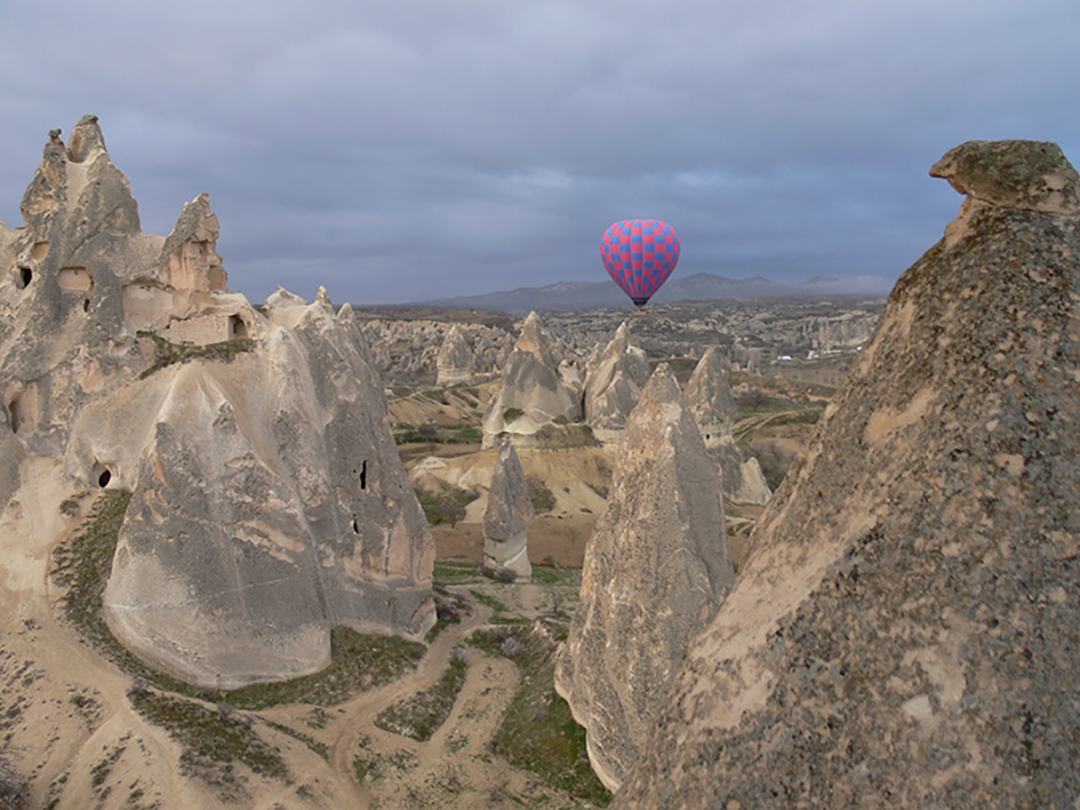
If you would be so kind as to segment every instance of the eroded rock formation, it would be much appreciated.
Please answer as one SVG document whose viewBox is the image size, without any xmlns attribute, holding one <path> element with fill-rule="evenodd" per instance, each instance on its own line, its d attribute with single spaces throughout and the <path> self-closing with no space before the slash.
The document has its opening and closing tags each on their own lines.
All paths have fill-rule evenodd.
<svg viewBox="0 0 1080 810">
<path fill-rule="evenodd" d="M 587 729 L 588 751 L 594 769 L 609 788 L 617 787 L 633 762 L 652 721 L 657 703 L 673 678 L 691 640 L 720 606 L 735 576 L 729 557 L 717 473 L 675 378 L 665 363 L 656 368 L 629 418 L 618 449 L 608 505 L 586 547 L 580 603 L 556 666 L 556 688 L 569 702 L 576 720 Z"/>
<path fill-rule="evenodd" d="M 186 206 L 168 238 L 142 233 L 126 177 L 111 163 L 95 117 L 80 120 L 66 148 L 55 132 L 22 204 L 26 227 L 0 230 L 0 394 L 0 531 L 47 538 L 59 531 L 60 503 L 104 487 L 132 489 L 104 600 L 106 616 L 116 636 L 152 663 L 190 681 L 221 687 L 313 671 L 327 659 L 331 625 L 419 638 L 435 620 L 429 585 L 435 549 L 424 516 L 405 478 L 389 428 L 386 402 L 363 337 L 347 304 L 336 315 L 324 289 L 313 304 L 280 290 L 257 312 L 240 293 L 231 293 L 215 243 L 220 229 L 205 194 Z"/>
<path fill-rule="evenodd" d="M 436 384 L 441 387 L 461 383 L 468 383 L 472 381 L 474 358 L 472 350 L 467 341 L 459 324 L 454 324 L 447 333 L 440 348 L 437 359 L 437 379 Z"/>
<path fill-rule="evenodd" d="M 932 170 L 968 196 L 945 236 L 900 277 L 870 344 L 824 416 L 806 454 L 791 470 L 754 532 L 754 550 L 719 613 L 688 654 L 633 771 L 616 798 L 613 808 L 705 807 L 884 806 L 929 808 L 1072 807 L 1080 791 L 1080 708 L 1073 698 L 1080 657 L 1075 628 L 1080 620 L 1080 204 L 1080 178 L 1054 143 L 970 142 L 948 153 Z"/>
<path fill-rule="evenodd" d="M 737 414 L 737 407 L 723 365 L 721 354 L 717 347 L 709 347 L 698 363 L 685 390 L 688 405 L 698 424 L 707 449 L 720 470 L 722 491 L 727 500 L 738 503 L 766 504 L 771 494 L 757 460 L 752 458 L 745 461 L 732 433 Z"/>
<path fill-rule="evenodd" d="M 526 581 L 531 578 L 532 568 L 528 557 L 527 542 L 528 527 L 535 515 L 529 492 L 525 474 L 518 456 L 509 439 L 504 439 L 499 449 L 499 453 L 489 490 L 487 507 L 483 517 L 485 567 L 497 572 L 506 569 L 513 571 L 519 581 Z"/>
<path fill-rule="evenodd" d="M 627 323 L 623 322 L 598 358 L 591 360 L 584 388 L 584 418 L 598 438 L 606 444 L 613 446 L 617 443 L 629 415 L 637 403 L 650 375 L 648 361 L 644 352 L 630 333 Z"/>
<path fill-rule="evenodd" d="M 560 366 L 564 357 L 534 311 L 524 321 L 520 336 L 507 362 L 501 386 L 496 396 L 492 398 L 483 422 L 484 447 L 495 447 L 505 435 L 516 441 L 526 440 L 546 425 L 557 420 L 565 423 L 579 421 L 581 414 L 579 395 L 560 374 Z"/>
</svg>

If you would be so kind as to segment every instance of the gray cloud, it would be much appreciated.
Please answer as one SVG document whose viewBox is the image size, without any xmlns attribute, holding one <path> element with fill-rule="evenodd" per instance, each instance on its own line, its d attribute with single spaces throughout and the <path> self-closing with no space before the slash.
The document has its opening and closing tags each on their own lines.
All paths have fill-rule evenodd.
<svg viewBox="0 0 1080 810">
<path fill-rule="evenodd" d="M 99 115 L 113 159 L 130 177 L 147 230 L 169 231 L 184 201 L 209 190 L 224 231 L 219 245 L 233 286 L 258 301 L 279 283 L 309 298 L 323 282 L 337 301 L 388 302 L 605 277 L 598 255 L 598 237 L 613 220 L 637 216 L 662 217 L 679 229 L 684 251 L 677 274 L 707 271 L 737 277 L 760 274 L 795 283 L 814 275 L 895 277 L 939 236 L 961 201 L 946 185 L 925 175 L 942 152 L 967 139 L 1016 137 L 1055 140 L 1077 161 L 1080 11 L 1073 0 L 963 0 L 893 4 L 772 0 L 751 4 L 704 2 L 505 2 L 473 0 L 360 4 L 345 1 L 152 4 L 106 0 L 94 5 L 42 0 L 0 6 L 0 135 L 5 148 L 0 173 L 0 215 L 10 227 L 22 223 L 16 208 L 51 127 L 69 128 L 86 111 Z"/>
</svg>

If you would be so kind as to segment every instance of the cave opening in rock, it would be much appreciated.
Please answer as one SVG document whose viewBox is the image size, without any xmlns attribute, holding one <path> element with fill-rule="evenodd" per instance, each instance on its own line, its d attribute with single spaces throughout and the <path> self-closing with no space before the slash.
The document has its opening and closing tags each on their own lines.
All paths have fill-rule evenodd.
<svg viewBox="0 0 1080 810">
<path fill-rule="evenodd" d="M 91 471 L 91 479 L 95 481 L 99 488 L 106 488 L 112 479 L 112 473 L 110 469 L 100 462 L 96 461 Z"/>
<path fill-rule="evenodd" d="M 241 317 L 234 315 L 229 317 L 229 334 L 230 338 L 242 339 L 250 337 L 247 325 Z"/>
<path fill-rule="evenodd" d="M 354 534 L 359 534 L 359 524 L 358 517 L 356 514 L 352 514 L 351 527 Z"/>
<path fill-rule="evenodd" d="M 366 490 L 367 464 L 367 460 L 364 460 L 362 463 L 359 474 L 359 482 L 361 491 Z"/>
<path fill-rule="evenodd" d="M 14 396 L 8 404 L 10 420 L 10 425 L 13 433 L 18 433 L 22 422 L 22 417 L 19 406 L 20 402 L 18 396 Z"/>
<path fill-rule="evenodd" d="M 31 268 L 26 266 L 20 266 L 19 268 L 18 285 L 20 289 L 25 289 L 33 281 L 33 272 Z"/>
</svg>

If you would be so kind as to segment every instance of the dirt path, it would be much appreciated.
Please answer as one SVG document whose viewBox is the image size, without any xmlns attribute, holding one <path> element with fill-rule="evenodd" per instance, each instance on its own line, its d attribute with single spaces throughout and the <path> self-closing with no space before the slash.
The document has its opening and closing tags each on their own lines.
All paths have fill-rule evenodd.
<svg viewBox="0 0 1080 810">
<path fill-rule="evenodd" d="M 354 759 L 357 753 L 359 736 L 375 731 L 375 719 L 384 709 L 405 698 L 426 689 L 435 683 L 449 664 L 452 649 L 474 629 L 486 623 L 493 613 L 492 609 L 483 605 L 477 605 L 472 614 L 459 624 L 449 626 L 439 636 L 412 673 L 384 687 L 366 693 L 340 707 L 343 713 L 333 726 L 338 730 L 330 747 L 328 760 L 339 779 L 353 787 L 357 810 L 365 810 L 371 806 L 372 791 L 357 784 L 355 780 Z"/>
</svg>

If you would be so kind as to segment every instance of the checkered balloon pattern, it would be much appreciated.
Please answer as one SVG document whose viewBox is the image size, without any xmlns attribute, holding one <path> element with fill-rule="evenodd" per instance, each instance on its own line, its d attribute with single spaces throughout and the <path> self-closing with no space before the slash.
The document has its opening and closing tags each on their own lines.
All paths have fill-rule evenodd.
<svg viewBox="0 0 1080 810">
<path fill-rule="evenodd" d="M 674 229 L 662 221 L 647 219 L 643 220 L 624 220 L 611 225 L 605 232 L 601 241 L 601 256 L 607 270 L 614 281 L 631 299 L 637 307 L 642 307 L 667 279 L 675 268 L 680 252 L 680 241 Z"/>
</svg>

